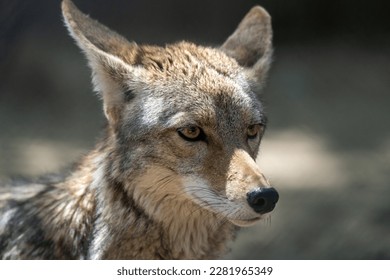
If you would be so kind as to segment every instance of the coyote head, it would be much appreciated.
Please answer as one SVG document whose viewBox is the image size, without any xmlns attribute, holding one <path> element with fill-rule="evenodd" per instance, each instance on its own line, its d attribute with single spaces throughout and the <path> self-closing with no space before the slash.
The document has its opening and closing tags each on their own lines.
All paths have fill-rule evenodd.
<svg viewBox="0 0 390 280">
<path fill-rule="evenodd" d="M 226 42 L 220 48 L 202 47 L 185 41 L 164 46 L 137 45 L 80 12 L 71 1 L 65 0 L 62 7 L 66 25 L 79 46 L 84 52 L 92 70 L 94 88 L 101 96 L 108 122 L 110 145 L 107 153 L 109 176 L 125 185 L 129 195 L 150 214 L 157 216 L 163 213 L 180 214 L 170 209 L 200 209 L 211 213 L 240 226 L 251 225 L 273 209 L 278 199 L 278 194 L 270 185 L 255 162 L 266 124 L 263 107 L 258 98 L 270 65 L 272 50 L 272 35 L 270 15 L 260 6 L 252 8 Z M 182 208 L 173 208 L 177 204 Z"/>
</svg>

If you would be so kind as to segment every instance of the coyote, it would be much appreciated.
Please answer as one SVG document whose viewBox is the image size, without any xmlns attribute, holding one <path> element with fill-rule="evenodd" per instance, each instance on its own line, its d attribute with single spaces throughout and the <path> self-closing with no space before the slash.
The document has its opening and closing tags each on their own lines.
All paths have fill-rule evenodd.
<svg viewBox="0 0 390 280">
<path fill-rule="evenodd" d="M 70 0 L 63 0 L 62 7 L 64 21 L 71 35 L 85 54 L 91 69 L 94 88 L 101 97 L 107 122 L 105 133 L 94 149 L 88 154 L 64 177 L 55 176 L 33 183 L 15 182 L 0 188 L 0 255 L 2 259 L 210 259 L 220 257 L 227 249 L 227 242 L 233 239 L 238 228 L 252 225 L 263 218 L 274 209 L 279 197 L 277 192 L 269 183 L 255 162 L 266 124 L 266 119 L 262 104 L 258 99 L 270 64 L 272 53 L 272 32 L 270 15 L 260 6 L 252 8 L 225 43 L 217 48 L 199 46 L 188 42 L 180 42 L 163 46 L 137 45 L 82 13 Z"/>
</svg>

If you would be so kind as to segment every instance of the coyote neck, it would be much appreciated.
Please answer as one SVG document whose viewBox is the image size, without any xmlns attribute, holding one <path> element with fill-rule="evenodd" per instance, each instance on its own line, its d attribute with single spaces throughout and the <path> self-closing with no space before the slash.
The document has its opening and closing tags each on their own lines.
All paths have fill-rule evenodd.
<svg viewBox="0 0 390 280">
<path fill-rule="evenodd" d="M 182 198 L 172 194 L 160 194 L 158 200 L 146 189 L 139 186 L 140 182 L 137 177 L 144 179 L 142 175 L 135 173 L 126 175 L 130 182 L 124 182 L 114 177 L 109 165 L 108 157 L 110 153 L 105 149 L 100 148 L 89 154 L 71 176 L 65 184 L 70 188 L 77 188 L 81 195 L 78 199 L 95 210 L 92 216 L 90 211 L 84 215 L 91 215 L 79 221 L 93 221 L 93 223 L 78 228 L 90 227 L 86 258 L 98 259 L 209 259 L 217 257 L 226 250 L 226 243 L 234 237 L 236 227 L 219 217 L 215 214 L 199 207 L 188 198 Z M 142 199 L 149 199 L 157 205 L 148 204 Z"/>
</svg>

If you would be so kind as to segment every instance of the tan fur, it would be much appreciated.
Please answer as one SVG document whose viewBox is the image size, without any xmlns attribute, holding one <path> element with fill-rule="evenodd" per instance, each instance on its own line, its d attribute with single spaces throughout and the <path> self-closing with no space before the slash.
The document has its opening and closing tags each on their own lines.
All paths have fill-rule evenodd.
<svg viewBox="0 0 390 280">
<path fill-rule="evenodd" d="M 0 194 L 0 256 L 5 259 L 206 259 L 218 257 L 225 252 L 227 242 L 233 239 L 238 226 L 249 226 L 260 220 L 275 206 L 278 196 L 275 190 L 270 205 L 263 209 L 263 199 L 253 198 L 253 193 L 273 189 L 255 162 L 266 121 L 258 90 L 262 87 L 270 64 L 272 49 L 271 43 L 272 35 L 269 14 L 260 7 L 254 7 L 243 20 L 235 31 L 220 48 L 203 47 L 185 41 L 164 46 L 136 45 L 80 12 L 70 0 L 63 0 L 62 7 L 65 23 L 70 33 L 87 57 L 95 89 L 102 98 L 107 124 L 106 134 L 91 152 L 66 177 L 35 184 L 4 188 Z M 182 133 L 183 129 L 194 129 L 199 132 L 197 139 L 191 139 Z M 253 126 L 258 128 L 253 136 L 250 132 Z"/>
</svg>

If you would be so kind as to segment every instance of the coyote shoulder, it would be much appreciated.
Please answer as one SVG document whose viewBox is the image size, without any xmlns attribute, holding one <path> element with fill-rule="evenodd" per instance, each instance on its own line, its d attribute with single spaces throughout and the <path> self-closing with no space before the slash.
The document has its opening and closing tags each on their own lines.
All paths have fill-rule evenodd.
<svg viewBox="0 0 390 280">
<path fill-rule="evenodd" d="M 70 174 L 62 177 L 53 177 L 33 183 L 14 183 L 0 188 L 0 255 L 2 259 L 214 259 L 225 253 L 227 241 L 233 239 L 237 228 L 254 224 L 273 210 L 278 200 L 278 193 L 269 183 L 255 162 L 266 124 L 264 109 L 258 97 L 270 64 L 272 53 L 272 35 L 270 15 L 259 5 L 251 9 L 231 36 L 218 48 L 199 46 L 185 41 L 164 46 L 137 45 L 80 12 L 70 0 L 63 0 L 62 7 L 64 21 L 71 35 L 85 54 L 91 69 L 94 88 L 102 98 L 107 123 L 105 134 L 93 150 L 80 161 Z"/>
</svg>

